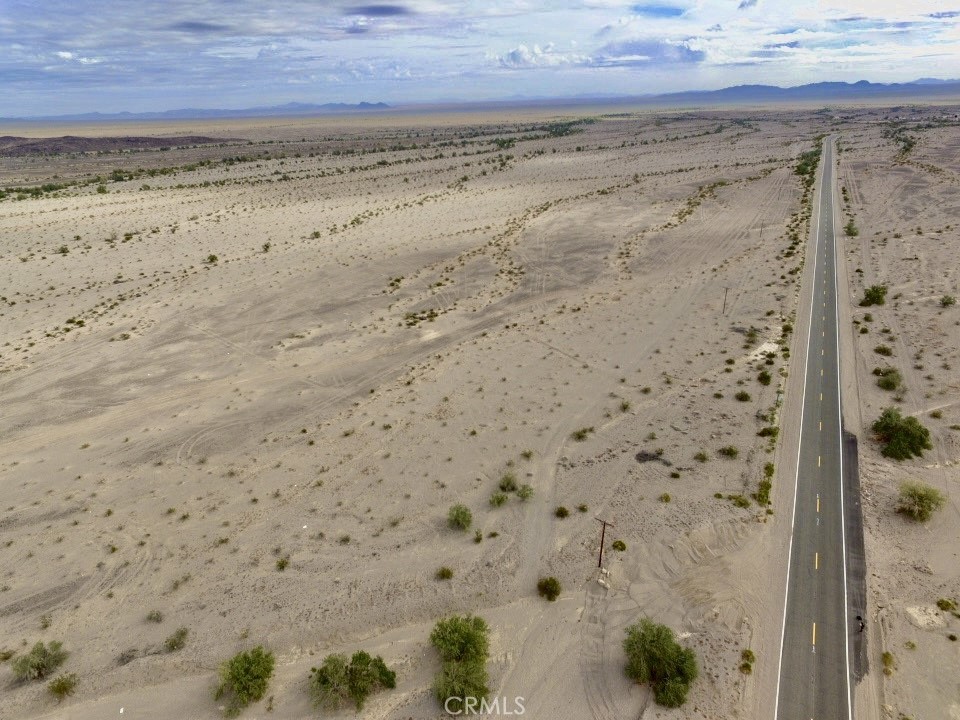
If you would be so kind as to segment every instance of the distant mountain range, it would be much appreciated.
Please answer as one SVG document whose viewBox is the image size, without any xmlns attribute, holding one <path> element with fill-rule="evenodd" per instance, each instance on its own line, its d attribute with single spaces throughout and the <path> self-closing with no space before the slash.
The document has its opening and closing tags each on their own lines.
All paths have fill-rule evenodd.
<svg viewBox="0 0 960 720">
<path fill-rule="evenodd" d="M 383 102 L 372 103 L 362 102 L 356 104 L 336 103 L 315 104 L 291 102 L 281 105 L 234 109 L 210 109 L 186 108 L 164 111 L 133 113 L 129 112 L 109 113 L 101 113 L 97 112 L 51 116 L 36 116 L 16 118 L 0 118 L 0 121 L 19 120 L 50 120 L 68 122 L 87 122 L 137 120 L 182 120 L 205 119 L 296 116 L 382 111 L 391 107 Z"/>
<path fill-rule="evenodd" d="M 447 104 L 390 106 L 382 102 L 338 103 L 315 104 L 294 102 L 281 105 L 235 109 L 208 109 L 188 108 L 157 112 L 88 113 L 40 117 L 0 118 L 0 121 L 28 121 L 89 122 L 135 120 L 179 120 L 303 116 L 421 110 L 429 111 L 431 107 L 478 108 L 528 104 L 553 106 L 580 105 L 593 103 L 678 105 L 743 104 L 757 104 L 791 102 L 842 102 L 887 98 L 898 101 L 908 101 L 912 98 L 960 98 L 960 79 L 922 78 L 908 83 L 834 82 L 821 82 L 785 88 L 767 85 L 742 85 L 709 91 L 685 91 L 665 94 L 628 96 L 607 94 L 571 97 L 514 97 L 498 101 L 452 102 Z"/>
</svg>

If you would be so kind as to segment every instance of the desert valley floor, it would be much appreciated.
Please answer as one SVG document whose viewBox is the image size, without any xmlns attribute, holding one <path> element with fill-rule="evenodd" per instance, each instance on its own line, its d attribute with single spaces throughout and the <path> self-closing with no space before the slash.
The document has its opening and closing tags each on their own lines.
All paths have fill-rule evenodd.
<svg viewBox="0 0 960 720">
<path fill-rule="evenodd" d="M 869 670 L 855 692 L 859 718 L 960 718 L 958 618 L 936 607 L 938 598 L 960 599 L 960 308 L 938 302 L 960 290 L 960 144 L 956 106 L 680 112 L 610 109 L 475 114 L 399 115 L 61 128 L 3 128 L 8 136 L 101 138 L 84 142 L 0 139 L 0 646 L 0 718 L 211 718 L 222 716 L 212 692 L 222 659 L 261 643 L 278 657 L 269 696 L 244 717 L 317 717 L 305 688 L 309 669 L 328 653 L 367 649 L 397 669 L 398 689 L 370 697 L 362 718 L 446 718 L 430 690 L 439 662 L 427 638 L 434 621 L 453 612 L 480 614 L 491 625 L 491 695 L 523 698 L 530 718 L 768 718 L 776 684 L 796 450 L 789 410 L 796 402 L 806 319 L 802 301 L 811 197 L 794 168 L 826 136 L 838 140 L 838 229 L 852 217 L 859 234 L 840 237 L 845 420 L 859 438 L 867 560 Z M 700 659 L 700 674 L 683 709 L 666 711 L 623 675 L 623 628 L 645 616 L 671 626 Z M 77 692 L 58 706 L 42 683 L 15 683 L 8 660 L 38 641 L 63 640 Z M 899 464 L 880 455 L 869 425 L 891 403 L 924 420 L 935 446 L 923 458 Z M 898 483 L 920 479 L 947 494 L 947 506 L 925 525 L 895 513 Z M 873 368 L 896 365 L 904 380 L 895 395 L 876 386 Z M 471 509 L 474 523 L 466 533 L 448 527 L 447 510 L 458 502 Z M 607 519 L 606 586 L 597 582 L 598 518 Z M 503 476 L 532 487 L 532 498 L 496 497 Z M 865 286 L 889 286 L 885 307 L 859 308 Z M 558 577 L 564 592 L 552 604 L 537 595 L 537 580 Z M 184 648 L 166 653 L 163 640 L 181 626 L 189 630 Z M 745 648 L 757 657 L 750 675 L 739 670 Z M 769 505 L 758 490 L 773 466 Z"/>
</svg>

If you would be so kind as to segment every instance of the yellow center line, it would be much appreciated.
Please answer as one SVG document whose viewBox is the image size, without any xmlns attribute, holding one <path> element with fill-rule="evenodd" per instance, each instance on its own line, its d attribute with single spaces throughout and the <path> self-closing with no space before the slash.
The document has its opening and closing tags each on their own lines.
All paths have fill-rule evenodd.
<svg viewBox="0 0 960 720">
<path fill-rule="evenodd" d="M 822 421 L 819 421 L 819 430 L 822 431 Z"/>
<path fill-rule="evenodd" d="M 819 559 L 818 552 L 815 552 L 815 570 L 819 570 Z"/>
<path fill-rule="evenodd" d="M 818 455 L 818 467 L 822 466 L 821 465 L 821 456 Z"/>
<path fill-rule="evenodd" d="M 816 499 L 816 510 L 818 514 L 820 511 L 820 498 L 819 494 L 817 494 Z"/>
<path fill-rule="evenodd" d="M 816 624 L 814 621 L 812 628 L 812 644 L 815 645 L 816 643 Z"/>
</svg>

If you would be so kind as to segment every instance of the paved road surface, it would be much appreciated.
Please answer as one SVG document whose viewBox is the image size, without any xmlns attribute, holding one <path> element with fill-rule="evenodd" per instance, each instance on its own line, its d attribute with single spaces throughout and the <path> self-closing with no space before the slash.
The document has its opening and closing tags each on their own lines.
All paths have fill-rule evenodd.
<svg viewBox="0 0 960 720">
<path fill-rule="evenodd" d="M 843 448 L 841 433 L 833 197 L 834 154 L 830 137 L 823 142 L 819 212 L 814 214 L 816 259 L 802 409 L 802 421 L 786 602 L 775 715 L 776 720 L 850 720 L 851 708 L 849 648 L 850 634 L 859 632 L 858 622 L 848 609 L 843 483 Z"/>
</svg>

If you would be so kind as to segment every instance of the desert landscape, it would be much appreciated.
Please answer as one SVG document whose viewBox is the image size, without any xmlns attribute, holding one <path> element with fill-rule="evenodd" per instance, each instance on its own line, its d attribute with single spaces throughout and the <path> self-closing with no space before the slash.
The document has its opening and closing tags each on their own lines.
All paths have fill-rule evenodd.
<svg viewBox="0 0 960 720">
<path fill-rule="evenodd" d="M 959 601 L 960 309 L 944 300 L 960 294 L 957 107 L 883 105 L 856 108 L 793 107 L 672 111 L 607 107 L 484 112 L 57 126 L 22 125 L 0 128 L 0 479 L 6 498 L 0 517 L 1 718 L 217 718 L 224 706 L 213 698 L 219 665 L 232 654 L 262 644 L 277 657 L 268 697 L 245 710 L 243 717 L 314 718 L 306 680 L 325 655 L 367 650 L 396 670 L 396 688 L 371 696 L 359 716 L 394 720 L 449 717 L 430 689 L 441 662 L 429 639 L 434 622 L 453 613 L 476 613 L 490 625 L 490 695 L 522 700 L 531 718 L 769 718 L 777 679 L 797 437 L 793 437 L 806 333 L 805 262 L 814 195 L 797 165 L 828 136 L 838 141 L 837 233 L 845 265 L 840 268 L 844 422 L 858 436 L 867 564 L 868 671 L 856 689 L 857 718 L 960 718 L 958 615 L 937 600 Z M 700 671 L 684 707 L 666 711 L 624 673 L 623 629 L 645 617 L 670 626 L 697 655 Z M 62 641 L 77 690 L 59 704 L 43 683 L 18 683 L 9 666 L 36 642 Z M 892 404 L 929 427 L 933 448 L 921 458 L 899 463 L 881 455 L 870 426 Z M 940 489 L 948 502 L 925 524 L 896 513 L 898 485 L 916 479 Z M 888 288 L 886 305 L 861 308 L 864 291 L 875 284 Z M 553 603 L 538 595 L 538 581 L 551 576 L 563 589 Z M 898 369 L 895 389 L 878 388 L 874 367 Z M 455 504 L 471 511 L 462 530 L 449 521 Z M 601 519 L 608 523 L 599 573 Z M 358 716 L 347 706 L 330 717 Z"/>
</svg>

